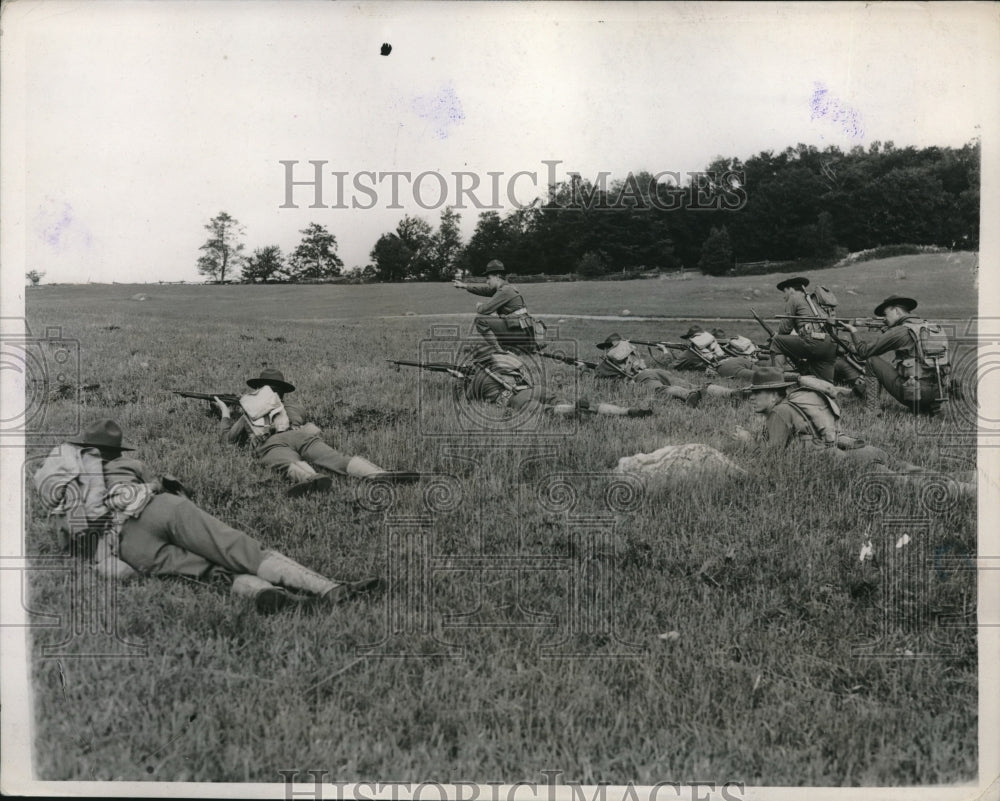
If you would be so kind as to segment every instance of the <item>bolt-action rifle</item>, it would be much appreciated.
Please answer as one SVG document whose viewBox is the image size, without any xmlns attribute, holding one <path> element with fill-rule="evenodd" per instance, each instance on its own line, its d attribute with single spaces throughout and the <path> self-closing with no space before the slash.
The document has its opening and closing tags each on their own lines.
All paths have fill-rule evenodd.
<svg viewBox="0 0 1000 801">
<path fill-rule="evenodd" d="M 173 391 L 173 394 L 186 398 L 190 398 L 211 401 L 216 397 L 228 406 L 234 407 L 239 405 L 239 396 L 231 394 L 221 393 L 205 393 L 181 391 Z"/>
<path fill-rule="evenodd" d="M 397 371 L 400 366 L 409 366 L 433 372 L 439 372 L 446 373 L 455 378 L 465 380 L 470 377 L 469 372 L 471 368 L 467 367 L 463 369 L 457 365 L 440 362 L 423 362 L 387 359 L 386 361 L 397 366 Z"/>
<path fill-rule="evenodd" d="M 860 318 L 852 320 L 845 318 L 830 318 L 819 316 L 776 315 L 776 319 L 790 319 L 813 323 L 832 324 L 840 327 L 845 323 L 849 323 L 860 328 L 862 327 L 871 330 L 884 330 L 888 325 L 887 321 L 883 318 Z"/>
<path fill-rule="evenodd" d="M 865 372 L 864 362 L 859 356 L 854 346 L 837 335 L 837 329 L 840 323 L 849 321 L 821 316 L 809 316 L 777 315 L 776 319 L 789 319 L 812 323 L 819 323 L 837 346 L 839 351 L 850 365 L 860 372 Z"/>
<path fill-rule="evenodd" d="M 597 362 L 591 362 L 578 359 L 553 353 L 539 352 L 535 355 L 562 362 L 566 364 L 589 369 L 597 369 Z"/>
<path fill-rule="evenodd" d="M 664 347 L 673 350 L 692 352 L 708 366 L 713 368 L 717 366 L 717 361 L 703 353 L 692 345 L 681 343 L 654 342 L 635 340 L 628 340 L 634 344 L 643 345 L 649 347 Z"/>
</svg>

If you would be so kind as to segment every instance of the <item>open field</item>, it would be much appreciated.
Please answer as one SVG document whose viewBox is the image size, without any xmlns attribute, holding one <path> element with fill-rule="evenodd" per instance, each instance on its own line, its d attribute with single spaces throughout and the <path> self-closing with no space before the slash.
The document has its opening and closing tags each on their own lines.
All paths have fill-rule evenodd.
<svg viewBox="0 0 1000 801">
<path fill-rule="evenodd" d="M 707 398 L 697 410 L 659 400 L 650 419 L 533 420 L 518 432 L 477 433 L 454 399 L 452 378 L 386 366 L 385 358 L 409 359 L 454 347 L 468 320 L 368 319 L 366 315 L 467 312 L 476 299 L 445 286 L 197 287 L 192 286 L 46 286 L 27 293 L 32 332 L 55 326 L 80 343 L 80 385 L 100 385 L 76 397 L 50 400 L 43 429 L 68 431 L 78 418 L 116 417 L 153 470 L 181 476 L 205 509 L 327 575 L 349 578 L 373 573 L 395 577 L 389 592 L 329 614 L 258 616 L 237 601 L 194 583 L 147 579 L 115 589 L 109 609 L 81 596 L 67 572 L 32 572 L 29 597 L 32 612 L 97 621 L 67 641 L 67 627 L 31 630 L 38 778 L 280 782 L 281 770 L 327 770 L 327 780 L 542 781 L 541 770 L 561 771 L 565 782 L 737 781 L 752 785 L 905 785 L 973 781 L 977 764 L 976 573 L 976 505 L 948 494 L 946 474 L 976 466 L 975 436 L 960 407 L 935 421 L 915 420 L 887 398 L 878 413 L 846 401 L 846 428 L 943 476 L 934 491 L 900 488 L 794 451 L 779 462 L 730 441 L 735 426 L 756 427 L 749 408 Z M 328 494 L 295 500 L 245 452 L 222 446 L 202 403 L 174 397 L 170 389 L 236 392 L 265 365 L 283 370 L 334 446 L 387 465 L 435 474 L 420 485 L 380 494 L 343 479 Z M 539 315 L 607 312 L 744 317 L 748 303 L 737 293 L 759 286 L 758 311 L 775 314 L 781 298 L 768 278 L 531 285 L 524 292 Z M 846 316 L 869 314 L 876 299 L 905 288 L 939 317 L 974 314 L 970 253 L 905 259 L 904 281 L 867 263 L 821 279 L 836 288 Z M 622 456 L 686 441 L 708 443 L 748 470 L 740 480 L 660 485 L 617 478 L 608 472 Z M 544 381 L 563 395 L 636 402 L 628 387 L 603 386 L 563 365 L 543 361 Z M 608 322 L 566 320 L 557 334 L 587 359 L 610 330 Z M 45 557 L 56 549 L 27 493 L 27 553 Z M 676 338 L 686 321 L 613 325 L 634 338 Z M 29 446 L 28 458 L 43 457 L 50 443 L 39 437 Z M 876 547 L 876 562 L 858 562 L 866 538 Z M 752 323 L 726 327 L 761 339 Z M 894 547 L 905 530 L 911 545 Z"/>
<path fill-rule="evenodd" d="M 82 304 L 113 322 L 118 314 L 128 314 L 133 294 L 147 294 L 149 311 L 164 319 L 188 320 L 189 305 L 211 303 L 210 315 L 215 319 L 246 323 L 258 319 L 304 323 L 377 316 L 468 313 L 474 308 L 475 298 L 444 283 L 404 283 L 380 285 L 263 285 L 239 286 L 166 285 L 44 285 L 32 290 L 32 299 L 57 312 L 73 309 L 88 314 Z M 627 309 L 632 315 L 704 318 L 749 318 L 749 307 L 780 313 L 781 297 L 774 285 L 790 275 L 781 274 L 735 278 L 715 278 L 689 273 L 681 280 L 679 276 L 619 282 L 570 282 L 525 284 L 523 290 L 533 313 L 547 318 L 566 314 L 608 315 Z M 811 282 L 832 288 L 840 300 L 839 315 L 849 317 L 869 316 L 875 304 L 890 293 L 918 298 L 929 317 L 946 319 L 967 318 L 977 309 L 975 282 L 979 254 L 959 252 L 897 257 L 808 273 Z"/>
</svg>

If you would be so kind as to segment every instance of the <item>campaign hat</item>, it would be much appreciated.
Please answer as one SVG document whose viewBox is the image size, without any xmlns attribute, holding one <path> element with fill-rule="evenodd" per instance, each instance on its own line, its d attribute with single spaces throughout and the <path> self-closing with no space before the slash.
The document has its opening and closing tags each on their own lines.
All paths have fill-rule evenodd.
<svg viewBox="0 0 1000 801">
<path fill-rule="evenodd" d="M 618 333 L 613 333 L 607 337 L 605 341 L 601 343 L 597 343 L 596 346 L 599 350 L 607 350 L 613 347 L 623 340 Z"/>
<path fill-rule="evenodd" d="M 680 335 L 680 339 L 689 339 L 694 336 L 698 334 L 704 333 L 704 329 L 696 325 L 692 325 L 685 334 Z"/>
<path fill-rule="evenodd" d="M 295 386 L 286 381 L 281 371 L 274 369 L 265 369 L 260 372 L 260 377 L 248 379 L 246 383 L 251 388 L 259 388 L 265 385 L 271 386 L 275 391 L 289 393 L 295 390 Z"/>
<path fill-rule="evenodd" d="M 915 299 L 902 296 L 891 295 L 885 299 L 875 308 L 874 313 L 875 317 L 882 317 L 887 306 L 898 306 L 903 308 L 908 312 L 914 311 L 918 304 Z"/>
<path fill-rule="evenodd" d="M 488 262 L 484 272 L 485 276 L 496 273 L 504 274 L 506 273 L 506 269 L 500 260 L 495 259 Z"/>
<path fill-rule="evenodd" d="M 776 285 L 778 290 L 782 291 L 788 288 L 794 288 L 803 289 L 811 283 L 808 278 L 798 276 L 786 279 L 780 282 Z"/>
<path fill-rule="evenodd" d="M 68 441 L 72 444 L 87 447 L 92 447 L 123 451 L 130 451 L 135 449 L 123 444 L 122 429 L 116 421 L 109 419 L 103 419 L 97 421 L 86 428 L 78 439 Z"/>
<path fill-rule="evenodd" d="M 771 367 L 763 367 L 754 369 L 750 385 L 743 388 L 743 390 L 753 392 L 763 390 L 770 390 L 786 388 L 795 384 L 797 382 L 785 380 L 784 372 L 780 369 Z"/>
</svg>

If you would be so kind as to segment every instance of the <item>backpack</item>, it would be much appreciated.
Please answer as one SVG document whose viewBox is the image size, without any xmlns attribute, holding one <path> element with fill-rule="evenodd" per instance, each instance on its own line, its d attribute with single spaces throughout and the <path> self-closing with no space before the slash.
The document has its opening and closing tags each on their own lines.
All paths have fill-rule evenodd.
<svg viewBox="0 0 1000 801">
<path fill-rule="evenodd" d="M 239 403 L 250 424 L 253 437 L 266 437 L 273 433 L 283 432 L 290 428 L 290 421 L 279 396 L 271 387 L 265 385 L 240 397 Z"/>
<path fill-rule="evenodd" d="M 900 371 L 906 379 L 912 377 L 919 379 L 940 371 L 946 374 L 950 365 L 949 344 L 947 335 L 941 326 L 924 320 L 909 318 L 903 320 L 902 324 L 910 332 L 913 343 L 913 356 L 901 351 Z"/>
<path fill-rule="evenodd" d="M 741 336 L 734 336 L 729 339 L 727 343 L 723 347 L 728 350 L 731 354 L 743 356 L 753 356 L 759 349 L 749 338 Z"/>
<path fill-rule="evenodd" d="M 838 304 L 836 296 L 831 290 L 823 286 L 817 286 L 814 292 L 810 293 L 808 297 L 821 307 L 828 317 L 832 315 Z"/>
<path fill-rule="evenodd" d="M 801 376 L 798 387 L 790 388 L 786 396 L 786 401 L 810 423 L 815 437 L 831 448 L 838 442 L 841 411 L 833 396 L 835 389 L 829 382 L 810 376 Z"/>
</svg>

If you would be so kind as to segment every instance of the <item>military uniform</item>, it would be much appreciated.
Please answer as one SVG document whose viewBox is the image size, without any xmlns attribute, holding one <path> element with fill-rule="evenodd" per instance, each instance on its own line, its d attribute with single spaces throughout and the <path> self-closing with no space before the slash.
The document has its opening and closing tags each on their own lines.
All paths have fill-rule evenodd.
<svg viewBox="0 0 1000 801">
<path fill-rule="evenodd" d="M 898 473 L 901 479 L 919 484 L 925 471 L 855 437 L 840 431 L 838 423 L 839 411 L 835 401 L 822 392 L 807 388 L 785 380 L 781 371 L 775 368 L 758 368 L 746 390 L 754 394 L 770 389 L 781 395 L 774 405 L 759 413 L 765 414 L 765 425 L 761 440 L 769 449 L 784 450 L 794 441 L 811 450 L 847 460 L 863 468 L 874 467 L 881 472 Z M 975 492 L 975 476 L 967 474 L 957 479 L 958 492 L 969 497 Z"/>
<path fill-rule="evenodd" d="M 851 334 L 859 356 L 865 360 L 880 383 L 892 397 L 915 413 L 934 413 L 939 411 L 942 400 L 946 397 L 944 392 L 949 380 L 949 368 L 946 363 L 937 369 L 922 364 L 917 352 L 916 339 L 920 334 L 920 329 L 929 325 L 926 320 L 908 313 L 918 305 L 914 299 L 891 296 L 875 309 L 876 316 L 881 316 L 887 306 L 895 306 L 907 312 L 896 320 L 871 344 L 860 341 L 855 331 Z M 885 357 L 892 353 L 891 360 Z"/>
<path fill-rule="evenodd" d="M 713 370 L 726 355 L 712 333 L 704 331 L 700 326 L 692 326 L 681 338 L 688 341 L 688 350 L 682 351 L 680 356 L 676 357 L 670 368 L 677 370 L 691 370 L 704 371 L 711 367 Z"/>
<path fill-rule="evenodd" d="M 598 349 L 606 351 L 604 357 L 598 364 L 594 372 L 596 379 L 614 379 L 632 382 L 649 393 L 663 394 L 674 397 L 690 406 L 697 406 L 701 399 L 701 393 L 690 385 L 673 378 L 666 370 L 655 368 L 647 368 L 644 361 L 638 356 L 633 345 L 616 334 L 612 334 L 603 342 L 596 345 Z"/>
<path fill-rule="evenodd" d="M 535 343 L 534 328 L 535 322 L 529 314 L 524 300 L 519 290 L 503 278 L 505 268 L 501 262 L 494 260 L 487 265 L 486 276 L 496 274 L 501 276 L 501 282 L 498 286 L 482 285 L 463 285 L 464 290 L 490 300 L 477 305 L 477 314 L 474 324 L 476 331 L 497 351 L 503 350 L 503 345 L 524 350 L 532 350 Z"/>
<path fill-rule="evenodd" d="M 89 525 L 104 528 L 104 549 L 95 557 L 95 566 L 102 576 L 123 579 L 135 572 L 157 576 L 173 575 L 204 580 L 220 568 L 235 575 L 232 586 L 234 594 L 253 598 L 259 611 L 275 611 L 295 600 L 276 585 L 312 593 L 334 602 L 344 599 L 350 588 L 330 580 L 275 551 L 266 550 L 258 540 L 207 513 L 191 501 L 181 483 L 169 477 L 156 478 L 144 463 L 122 453 L 133 448 L 122 445 L 121 428 L 112 420 L 102 420 L 87 429 L 82 442 L 69 443 L 100 459 L 102 475 L 89 474 L 88 479 L 104 485 L 103 509 L 95 510 L 93 502 L 77 496 L 69 487 L 77 479 L 45 463 L 34 478 L 45 505 L 62 504 L 62 513 L 72 520 L 86 519 Z"/>
<path fill-rule="evenodd" d="M 350 456 L 338 451 L 322 440 L 322 431 L 313 423 L 307 422 L 304 407 L 293 401 L 286 401 L 283 395 L 294 391 L 295 387 L 286 381 L 279 370 L 263 370 L 260 377 L 250 379 L 246 382 L 249 387 L 259 390 L 266 386 L 278 394 L 283 412 L 281 431 L 273 425 L 263 426 L 264 431 L 259 432 L 260 424 L 255 424 L 245 412 L 234 424 L 226 413 L 220 422 L 227 443 L 240 445 L 249 442 L 254 454 L 265 466 L 285 474 L 296 483 L 289 491 L 294 495 L 314 489 L 324 489 L 330 486 L 329 477 L 317 473 L 316 466 L 340 475 L 401 481 L 413 481 L 420 477 L 418 473 L 403 471 L 389 471 L 359 456 Z"/>
<path fill-rule="evenodd" d="M 629 408 L 605 403 L 592 404 L 586 399 L 581 399 L 575 404 L 544 391 L 543 387 L 532 385 L 525 375 L 524 365 L 517 357 L 510 354 L 480 355 L 465 388 L 465 395 L 468 400 L 485 402 L 518 411 L 533 407 L 548 413 L 565 415 L 580 412 L 632 416 L 648 416 L 652 411 Z"/>
<path fill-rule="evenodd" d="M 807 368 L 812 374 L 832 383 L 835 377 L 835 364 L 837 357 L 837 345 L 820 323 L 800 321 L 796 319 L 782 319 L 777 333 L 771 340 L 772 351 L 787 357 L 792 361 L 792 366 Z M 786 300 L 784 314 L 793 318 L 817 316 L 815 312 L 804 297 L 804 289 L 809 283 L 808 279 L 799 277 L 785 280 L 776 285 L 779 290 L 791 289 L 796 290 Z"/>
</svg>

